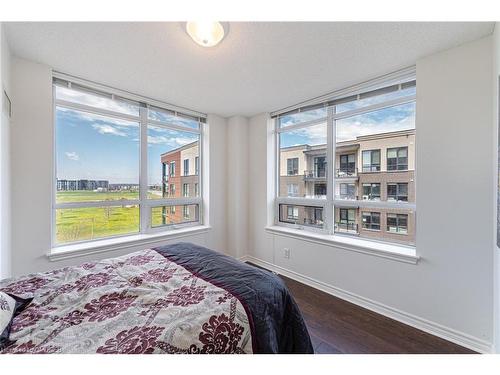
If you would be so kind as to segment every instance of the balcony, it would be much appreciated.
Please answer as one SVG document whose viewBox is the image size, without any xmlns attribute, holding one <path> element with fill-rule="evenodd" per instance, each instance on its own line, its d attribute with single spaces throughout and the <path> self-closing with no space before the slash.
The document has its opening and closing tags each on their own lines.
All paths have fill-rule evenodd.
<svg viewBox="0 0 500 375">
<path fill-rule="evenodd" d="M 357 195 L 351 194 L 340 194 L 335 196 L 336 199 L 347 200 L 357 200 L 359 199 Z"/>
<path fill-rule="evenodd" d="M 336 177 L 340 179 L 357 179 L 358 177 L 358 172 L 357 168 L 341 168 L 336 170 Z"/>
<path fill-rule="evenodd" d="M 359 234 L 358 229 L 358 225 L 357 223 L 347 222 L 336 222 L 335 225 L 335 232 L 340 233 L 356 234 L 355 235 Z"/>
<path fill-rule="evenodd" d="M 307 181 L 326 181 L 326 169 L 318 169 L 316 170 L 305 170 L 304 173 L 304 180 Z"/>
</svg>

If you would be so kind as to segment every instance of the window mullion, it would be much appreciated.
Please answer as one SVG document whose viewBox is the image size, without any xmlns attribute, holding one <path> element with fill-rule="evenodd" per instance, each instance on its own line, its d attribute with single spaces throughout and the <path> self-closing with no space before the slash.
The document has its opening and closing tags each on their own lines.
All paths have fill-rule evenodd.
<svg viewBox="0 0 500 375">
<path fill-rule="evenodd" d="M 326 197 L 327 201 L 325 206 L 326 212 L 324 212 L 325 224 L 325 229 L 331 234 L 333 234 L 334 228 L 334 209 L 333 204 L 335 193 L 335 173 L 336 133 L 334 115 L 335 108 L 331 106 L 327 108 L 327 195 Z"/>
<path fill-rule="evenodd" d="M 149 208 L 145 203 L 147 202 L 148 186 L 147 154 L 148 150 L 148 109 L 143 106 L 140 109 L 140 171 L 139 175 L 140 209 L 140 229 L 141 233 L 146 233 L 151 226 Z"/>
</svg>

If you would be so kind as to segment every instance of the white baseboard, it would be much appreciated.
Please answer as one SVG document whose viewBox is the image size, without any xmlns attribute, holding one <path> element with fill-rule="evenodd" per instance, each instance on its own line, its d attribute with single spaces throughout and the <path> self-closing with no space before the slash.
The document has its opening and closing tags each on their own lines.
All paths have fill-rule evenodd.
<svg viewBox="0 0 500 375">
<path fill-rule="evenodd" d="M 483 340 L 436 323 L 416 316 L 380 303 L 333 286 L 298 273 L 259 259 L 247 255 L 240 258 L 241 261 L 250 262 L 299 282 L 355 304 L 390 318 L 449 341 L 481 353 L 492 353 L 493 349 L 492 344 Z"/>
</svg>

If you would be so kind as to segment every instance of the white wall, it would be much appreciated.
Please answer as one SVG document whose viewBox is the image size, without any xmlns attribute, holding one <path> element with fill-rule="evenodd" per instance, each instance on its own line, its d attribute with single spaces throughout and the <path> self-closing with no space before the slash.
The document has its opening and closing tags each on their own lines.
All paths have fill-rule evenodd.
<svg viewBox="0 0 500 375">
<path fill-rule="evenodd" d="M 493 104 L 494 130 L 493 143 L 494 161 L 495 159 L 493 175 L 495 176 L 494 187 L 494 199 L 498 199 L 499 189 L 500 184 L 498 179 L 499 155 L 499 137 L 498 130 L 500 125 L 499 116 L 499 110 L 500 97 L 499 93 L 500 77 L 500 23 L 497 21 L 493 35 L 493 91 L 494 89 Z M 500 250 L 497 246 L 497 240 L 495 236 L 493 240 L 494 256 L 494 329 L 495 333 L 494 340 L 496 353 L 500 353 Z M 497 203 L 494 204 L 494 231 L 497 231 L 497 226 L 500 222 L 497 222 Z"/>
<path fill-rule="evenodd" d="M 492 250 L 494 197 L 492 172 L 494 158 L 491 140 L 493 136 L 492 98 L 492 38 L 488 37 L 417 61 L 417 149 L 416 153 L 417 171 L 416 185 L 417 201 L 417 252 L 422 258 L 418 265 L 412 265 L 282 236 L 269 234 L 264 231 L 266 223 L 266 115 L 261 115 L 250 120 L 250 179 L 253 185 L 250 194 L 250 244 L 249 255 L 281 268 L 317 281 L 333 293 L 346 296 L 379 311 L 384 311 L 399 319 L 460 341 L 487 351 L 493 340 L 493 254 Z M 291 259 L 285 259 L 282 252 L 285 247 L 291 249 Z"/>
<path fill-rule="evenodd" d="M 12 274 L 15 276 L 32 272 L 38 272 L 74 264 L 79 264 L 87 260 L 106 258 L 137 250 L 138 248 L 70 259 L 57 262 L 50 262 L 45 255 L 50 250 L 51 226 L 50 222 L 51 212 L 51 189 L 54 141 L 53 136 L 51 67 L 18 58 L 12 60 L 12 96 L 15 110 L 12 119 L 11 147 L 12 229 Z M 221 251 L 227 251 L 225 238 L 226 222 L 225 188 L 226 132 L 226 119 L 213 115 L 209 115 L 210 131 L 209 151 L 210 183 L 209 189 L 210 201 L 209 213 L 212 230 L 206 233 L 183 238 L 182 241 L 189 241 Z"/>
<path fill-rule="evenodd" d="M 0 118 L 0 279 L 9 277 L 11 273 L 10 224 L 10 144 L 10 121 L 7 115 L 1 111 Z M 11 57 L 9 48 L 2 25 L 4 24 L 0 23 L 0 97 L 3 97 L 3 91 L 4 89 L 11 98 L 10 62 Z M 0 106 L 2 100 L 0 98 Z"/>
<path fill-rule="evenodd" d="M 248 194 L 249 188 L 248 184 L 252 182 L 248 177 L 248 119 L 240 116 L 236 116 L 228 119 L 227 138 L 227 163 L 226 172 L 228 180 L 227 193 L 226 197 L 227 203 L 227 244 L 228 248 L 235 257 L 239 258 L 247 254 L 248 238 Z M 253 189 L 253 183 L 251 189 Z"/>
</svg>

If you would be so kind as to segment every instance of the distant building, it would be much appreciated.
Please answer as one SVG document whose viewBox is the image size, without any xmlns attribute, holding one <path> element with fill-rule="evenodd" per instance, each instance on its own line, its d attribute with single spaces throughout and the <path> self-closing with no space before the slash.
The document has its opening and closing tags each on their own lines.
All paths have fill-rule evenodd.
<svg viewBox="0 0 500 375">
<path fill-rule="evenodd" d="M 57 191 L 68 191 L 85 190 L 89 190 L 91 191 L 99 189 L 104 190 L 108 190 L 109 186 L 109 182 L 106 180 L 75 180 L 57 179 Z"/>
<path fill-rule="evenodd" d="M 161 189 L 163 198 L 195 197 L 199 195 L 199 148 L 198 141 L 196 141 L 165 153 L 161 155 L 162 177 L 162 184 Z M 183 206 L 182 209 L 172 207 L 164 207 L 162 214 L 162 224 L 171 224 L 198 220 L 198 214 L 195 205 Z"/>
<path fill-rule="evenodd" d="M 127 184 L 123 183 L 121 184 L 109 184 L 108 190 L 111 191 L 138 191 L 139 189 L 139 185 L 137 184 Z"/>
<path fill-rule="evenodd" d="M 335 164 L 334 168 L 335 178 L 334 194 L 336 200 L 351 201 L 355 200 L 415 202 L 415 130 L 407 130 L 358 137 L 354 140 L 340 142 L 336 144 Z M 374 239 L 389 240 L 414 245 L 415 231 L 415 217 L 412 211 L 403 207 L 397 209 L 353 207 L 346 203 L 345 208 L 337 203 L 335 211 L 335 232 L 346 233 Z M 299 145 L 280 149 L 280 196 L 322 198 L 326 196 L 326 145 Z M 287 222 L 316 226 L 323 226 L 323 213 L 321 208 L 281 205 L 280 220 Z"/>
</svg>

